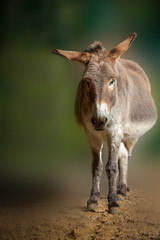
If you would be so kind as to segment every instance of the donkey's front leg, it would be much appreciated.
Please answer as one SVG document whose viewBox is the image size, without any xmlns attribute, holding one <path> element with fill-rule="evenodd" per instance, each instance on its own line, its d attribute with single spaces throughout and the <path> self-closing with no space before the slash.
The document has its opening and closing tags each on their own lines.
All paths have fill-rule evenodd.
<svg viewBox="0 0 160 240">
<path fill-rule="evenodd" d="M 109 187 L 108 200 L 109 213 L 114 214 L 116 214 L 117 210 L 117 206 L 118 208 L 119 206 L 117 202 L 117 186 L 118 168 L 118 157 L 119 145 L 113 144 L 109 150 L 109 157 L 108 162 L 106 166 L 106 172 L 108 176 Z"/>
<path fill-rule="evenodd" d="M 100 180 L 103 169 L 102 154 L 102 145 L 100 145 L 98 149 L 92 148 L 91 148 L 93 156 L 92 165 L 92 188 L 90 197 L 88 201 L 87 202 L 87 207 L 89 210 L 93 210 L 97 207 L 99 196 L 100 198 Z"/>
</svg>

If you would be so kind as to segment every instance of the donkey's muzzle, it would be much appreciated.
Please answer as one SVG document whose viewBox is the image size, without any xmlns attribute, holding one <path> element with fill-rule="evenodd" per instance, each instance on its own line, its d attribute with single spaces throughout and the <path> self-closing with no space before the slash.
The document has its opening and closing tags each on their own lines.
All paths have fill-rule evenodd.
<svg viewBox="0 0 160 240">
<path fill-rule="evenodd" d="M 107 117 L 97 118 L 93 116 L 91 119 L 91 121 L 97 131 L 102 131 L 106 129 L 104 128 L 107 121 Z"/>
</svg>

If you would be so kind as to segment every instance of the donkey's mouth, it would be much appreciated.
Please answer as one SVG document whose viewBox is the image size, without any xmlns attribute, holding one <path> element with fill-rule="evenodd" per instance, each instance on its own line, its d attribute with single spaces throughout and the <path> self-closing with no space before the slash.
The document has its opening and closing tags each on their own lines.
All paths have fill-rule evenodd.
<svg viewBox="0 0 160 240">
<path fill-rule="evenodd" d="M 96 131 L 104 131 L 106 129 L 104 128 L 95 128 Z"/>
</svg>

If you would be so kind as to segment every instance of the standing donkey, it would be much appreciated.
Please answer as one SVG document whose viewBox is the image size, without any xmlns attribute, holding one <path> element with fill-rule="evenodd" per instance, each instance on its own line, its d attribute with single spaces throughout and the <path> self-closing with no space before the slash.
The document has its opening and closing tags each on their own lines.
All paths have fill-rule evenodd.
<svg viewBox="0 0 160 240">
<path fill-rule="evenodd" d="M 137 34 L 133 33 L 130 37 L 108 52 L 101 43 L 97 42 L 90 45 L 84 52 L 68 51 L 53 49 L 52 53 L 65 57 L 70 60 L 74 60 L 83 63 L 85 67 L 83 75 L 78 87 L 75 105 L 75 112 L 78 121 L 85 129 L 93 156 L 92 167 L 92 188 L 90 197 L 87 203 L 87 208 L 91 210 L 96 207 L 100 196 L 100 180 L 103 168 L 102 153 L 103 142 L 107 141 L 108 147 L 108 162 L 106 165 L 106 171 L 108 178 L 109 185 L 108 202 L 109 213 L 115 214 L 119 206 L 117 202 L 119 198 L 116 194 L 121 194 L 125 196 L 128 189 L 127 184 L 127 180 L 128 160 L 131 156 L 132 150 L 137 140 L 155 124 L 157 117 L 157 113 L 155 104 L 151 94 L 151 89 L 149 79 L 141 67 L 135 62 L 125 59 L 120 59 L 120 57 L 130 46 Z"/>
</svg>

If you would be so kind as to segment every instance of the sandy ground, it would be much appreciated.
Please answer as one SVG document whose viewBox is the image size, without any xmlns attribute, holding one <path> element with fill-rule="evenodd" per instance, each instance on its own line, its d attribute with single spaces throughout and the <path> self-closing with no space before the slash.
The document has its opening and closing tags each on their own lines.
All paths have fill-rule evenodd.
<svg viewBox="0 0 160 240">
<path fill-rule="evenodd" d="M 58 201 L 55 202 L 51 200 L 23 206 L 0 206 L 0 240 L 67 240 L 71 239 L 106 240 L 115 240 L 120 239 L 139 240 L 144 239 L 151 240 L 160 240 L 160 189 L 159 180 L 160 178 L 157 174 L 158 178 L 153 179 L 155 184 L 151 183 L 152 176 L 148 179 L 143 178 L 143 184 L 140 184 L 135 181 L 130 186 L 130 196 L 122 199 L 119 203 L 120 204 L 119 213 L 116 215 L 110 215 L 107 210 L 107 205 L 106 194 L 102 194 L 97 208 L 95 212 L 88 212 L 86 209 L 86 202 L 88 199 L 88 194 L 66 198 L 62 198 Z"/>
</svg>

